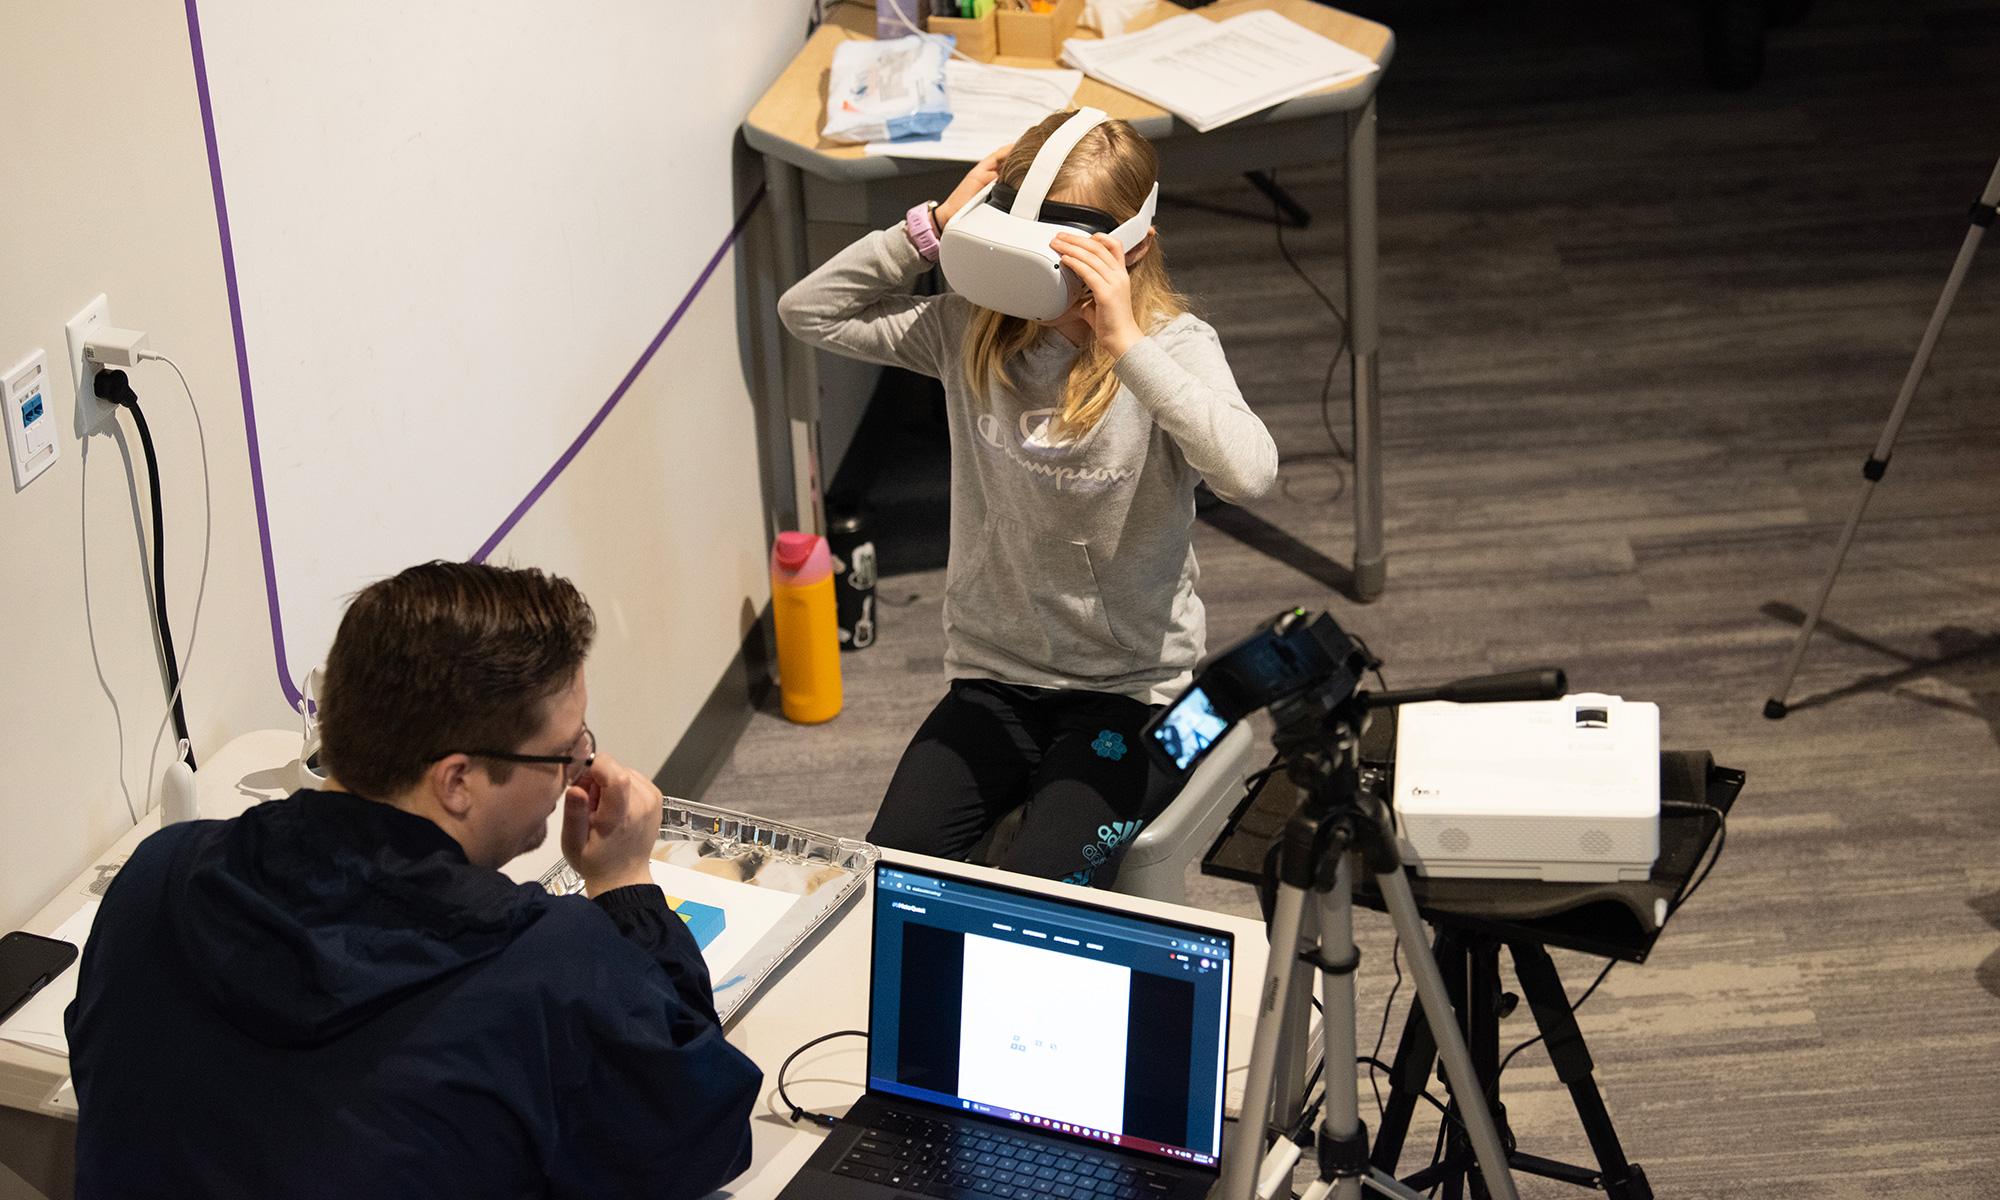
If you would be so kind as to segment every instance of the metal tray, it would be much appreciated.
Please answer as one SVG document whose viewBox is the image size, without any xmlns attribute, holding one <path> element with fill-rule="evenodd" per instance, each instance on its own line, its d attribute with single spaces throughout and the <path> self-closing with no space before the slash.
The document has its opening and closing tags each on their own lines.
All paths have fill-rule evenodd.
<svg viewBox="0 0 2000 1200">
<path fill-rule="evenodd" d="M 669 798 L 664 804 L 661 834 L 653 858 L 797 897 L 781 918 L 733 963 L 709 962 L 717 1013 L 727 1024 L 795 949 L 801 945 L 866 882 L 879 851 L 867 842 L 835 837 L 738 812 Z M 580 893 L 584 882 L 565 861 L 548 871 L 539 881 L 550 893 Z"/>
</svg>

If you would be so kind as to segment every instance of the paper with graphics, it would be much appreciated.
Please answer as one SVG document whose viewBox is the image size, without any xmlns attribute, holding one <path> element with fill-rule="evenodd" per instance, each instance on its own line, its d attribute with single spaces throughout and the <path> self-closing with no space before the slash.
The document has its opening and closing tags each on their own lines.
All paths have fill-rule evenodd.
<svg viewBox="0 0 2000 1200">
<path fill-rule="evenodd" d="M 954 60 L 946 66 L 946 84 L 953 115 L 952 123 L 935 137 L 872 142 L 864 148 L 867 155 L 977 162 L 996 149 L 1011 142 L 1052 113 L 1069 109 L 1085 74 L 1079 70 L 1013 68 Z"/>
<path fill-rule="evenodd" d="M 845 902 L 861 893 L 877 852 L 865 843 L 830 837 L 781 822 L 669 798 L 663 805 L 660 839 L 652 853 L 651 874 L 694 936 L 710 972 L 716 1012 L 726 1024 L 752 1000 L 760 986 Z M 565 862 L 557 862 L 540 877 L 541 885 L 557 895 L 583 891 L 583 879 Z"/>
<path fill-rule="evenodd" d="M 63 1013 L 76 995 L 79 963 L 73 963 L 22 1006 L 0 1028 L 0 1038 L 66 1056 L 68 1052 Z M 88 937 L 100 903 L 88 900 L 79 911 L 63 923 L 51 936 L 82 948 Z"/>
<path fill-rule="evenodd" d="M 702 870 L 656 860 L 649 863 L 654 880 L 670 898 L 718 911 L 720 920 L 705 920 L 698 929 L 694 920 L 688 920 L 708 966 L 715 990 L 720 992 L 733 977 L 745 955 L 781 921 L 801 896 L 723 877 Z M 711 933 L 709 941 L 702 942 L 703 933 Z"/>
<path fill-rule="evenodd" d="M 1217 22 L 1193 13 L 1168 19 L 1139 32 L 1098 40 L 1071 38 L 1064 43 L 1063 61 L 1103 81 L 1161 106 L 1203 132 L 1289 99 L 1365 75 L 1379 69 L 1372 59 L 1265 8 Z"/>
<path fill-rule="evenodd" d="M 696 940 L 698 947 L 704 950 L 716 940 L 727 928 L 726 914 L 722 908 L 693 901 L 667 894 L 666 899 L 670 909 L 680 916 Z"/>
</svg>

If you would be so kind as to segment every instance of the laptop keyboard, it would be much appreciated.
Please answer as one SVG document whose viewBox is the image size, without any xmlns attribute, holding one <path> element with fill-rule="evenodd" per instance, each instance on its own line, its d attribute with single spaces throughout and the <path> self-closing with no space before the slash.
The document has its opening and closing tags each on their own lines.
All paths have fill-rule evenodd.
<svg viewBox="0 0 2000 1200">
<path fill-rule="evenodd" d="M 1002 1135 L 987 1127 L 972 1126 L 892 1112 L 878 1115 L 856 1143 L 831 1170 L 835 1173 L 951 1200 L 1153 1200 L 1174 1190 L 1174 1176 L 1136 1167 L 1081 1150 Z"/>
</svg>

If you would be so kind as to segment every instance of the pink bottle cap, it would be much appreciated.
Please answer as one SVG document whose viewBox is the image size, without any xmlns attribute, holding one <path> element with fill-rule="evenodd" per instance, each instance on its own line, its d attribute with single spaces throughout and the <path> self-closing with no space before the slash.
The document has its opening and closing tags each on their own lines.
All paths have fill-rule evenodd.
<svg viewBox="0 0 2000 1200">
<path fill-rule="evenodd" d="M 776 538 L 775 557 L 779 565 L 789 572 L 797 572 L 806 565 L 820 539 L 815 535 L 798 532 L 782 532 Z"/>
</svg>

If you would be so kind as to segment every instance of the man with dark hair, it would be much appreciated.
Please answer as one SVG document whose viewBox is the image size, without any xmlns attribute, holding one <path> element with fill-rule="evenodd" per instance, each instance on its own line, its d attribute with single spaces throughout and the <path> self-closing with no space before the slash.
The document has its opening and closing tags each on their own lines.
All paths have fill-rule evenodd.
<svg viewBox="0 0 2000 1200">
<path fill-rule="evenodd" d="M 366 588 L 349 605 L 329 654 L 320 717 L 328 787 L 254 807 L 236 820 L 178 823 L 145 840 L 113 881 L 86 947 L 68 1027 L 78 1105 L 77 1196 L 396 1197 L 694 1197 L 715 1189 L 749 1164 L 748 1117 L 761 1073 L 722 1037 L 699 949 L 648 873 L 662 796 L 643 776 L 594 751 L 582 667 L 596 629 L 589 606 L 569 582 L 533 571 L 433 561 Z M 537 844 L 560 802 L 563 855 L 584 879 L 586 900 L 510 882 L 498 868 Z"/>
</svg>

